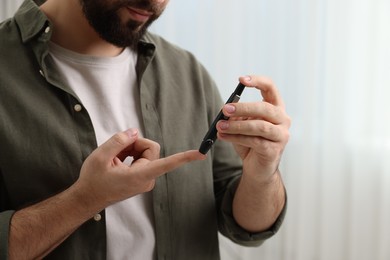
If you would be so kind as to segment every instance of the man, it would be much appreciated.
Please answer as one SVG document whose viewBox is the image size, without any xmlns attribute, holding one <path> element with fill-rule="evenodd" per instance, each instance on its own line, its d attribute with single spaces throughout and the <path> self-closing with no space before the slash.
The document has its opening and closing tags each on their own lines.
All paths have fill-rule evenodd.
<svg viewBox="0 0 390 260">
<path fill-rule="evenodd" d="M 147 27 L 165 10 L 168 0 L 48 0 L 42 3 L 26 0 L 13 18 L 2 23 L 0 27 L 0 147 L 0 254 L 3 259 L 33 259 L 45 257 L 49 259 L 219 259 L 217 230 L 241 245 L 256 246 L 279 230 L 285 211 L 286 197 L 278 166 L 284 148 L 288 140 L 289 117 L 285 113 L 282 100 L 271 80 L 258 76 L 239 77 L 242 84 L 259 89 L 263 98 L 263 102 L 227 104 L 222 110 L 231 120 L 221 120 L 217 126 L 219 139 L 206 157 L 196 151 L 204 135 L 223 103 L 213 82 L 205 70 L 191 54 L 148 32 Z"/>
</svg>

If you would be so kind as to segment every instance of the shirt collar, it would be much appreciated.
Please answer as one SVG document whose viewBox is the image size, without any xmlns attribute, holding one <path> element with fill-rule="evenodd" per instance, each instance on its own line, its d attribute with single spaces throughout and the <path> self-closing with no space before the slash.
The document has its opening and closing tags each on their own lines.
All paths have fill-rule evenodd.
<svg viewBox="0 0 390 260">
<path fill-rule="evenodd" d="M 18 10 L 15 15 L 15 20 L 19 27 L 21 35 L 22 41 L 25 43 L 39 35 L 44 32 L 50 24 L 48 19 L 45 14 L 41 11 L 36 3 L 32 0 L 25 0 L 22 4 Z"/>
</svg>

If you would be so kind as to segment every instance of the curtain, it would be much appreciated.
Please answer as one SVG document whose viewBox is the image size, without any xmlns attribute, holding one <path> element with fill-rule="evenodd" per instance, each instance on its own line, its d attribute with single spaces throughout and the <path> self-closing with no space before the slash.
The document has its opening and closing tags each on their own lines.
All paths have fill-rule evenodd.
<svg viewBox="0 0 390 260">
<path fill-rule="evenodd" d="M 286 220 L 280 232 L 259 248 L 251 249 L 236 246 L 221 237 L 221 248 L 223 259 L 304 260 L 390 260 L 390 223 L 390 89 L 390 29 L 390 0 L 271 0 L 211 1 L 193 1 L 171 1 L 164 15 L 155 25 L 153 29 L 175 43 L 195 53 L 214 77 L 220 88 L 222 95 L 227 98 L 237 81 L 239 75 L 255 73 L 272 77 L 284 98 L 288 112 L 292 118 L 291 138 L 282 160 L 282 170 L 288 193 L 288 210 Z M 243 97 L 249 101 L 260 100 L 258 93 L 245 90 Z"/>
<path fill-rule="evenodd" d="M 390 222 L 390 77 L 390 14 L 390 1 L 386 0 L 224 0 L 170 1 L 166 12 L 150 29 L 176 44 L 191 51 L 200 59 L 219 85 L 222 96 L 227 98 L 237 83 L 238 76 L 248 74 L 261 74 L 273 78 L 285 100 L 288 113 L 292 117 L 291 138 L 283 157 L 281 168 L 288 194 L 288 210 L 285 222 L 279 232 L 259 248 L 242 248 L 220 236 L 222 260 L 248 259 L 277 260 L 390 260 Z M 10 17 L 21 1 L 3 0 L 0 4 L 0 18 Z M 243 93 L 242 101 L 253 101 L 262 99 L 256 91 L 249 89 Z"/>
</svg>

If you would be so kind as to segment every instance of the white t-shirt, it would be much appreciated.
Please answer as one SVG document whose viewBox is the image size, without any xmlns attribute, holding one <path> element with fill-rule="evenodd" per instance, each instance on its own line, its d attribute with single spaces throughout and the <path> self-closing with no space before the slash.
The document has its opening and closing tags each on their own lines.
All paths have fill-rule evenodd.
<svg viewBox="0 0 390 260">
<path fill-rule="evenodd" d="M 78 96 L 90 115 L 95 130 L 98 146 L 109 139 L 115 133 L 131 128 L 138 128 L 141 135 L 143 127 L 140 119 L 141 117 L 139 101 L 139 93 L 135 68 L 137 56 L 129 47 L 116 57 L 96 57 L 84 55 L 73 52 L 51 43 L 50 48 L 50 53 L 68 85 Z M 133 259 L 148 260 L 155 259 L 155 236 L 152 203 L 152 193 L 148 193 L 139 195 L 110 206 L 106 210 L 107 250 L 107 259 L 112 260 Z M 132 162 L 128 160 L 126 164 Z"/>
</svg>

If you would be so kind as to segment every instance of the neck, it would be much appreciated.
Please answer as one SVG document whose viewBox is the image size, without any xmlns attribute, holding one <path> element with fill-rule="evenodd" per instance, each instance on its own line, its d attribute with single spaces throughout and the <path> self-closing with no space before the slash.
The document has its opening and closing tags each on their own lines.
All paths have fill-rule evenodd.
<svg viewBox="0 0 390 260">
<path fill-rule="evenodd" d="M 95 56 L 104 56 L 106 57 L 115 56 L 122 52 L 123 48 L 120 48 L 102 39 L 91 26 L 85 17 L 82 11 L 82 8 L 78 0 L 68 0 L 64 1 L 52 0 L 47 0 L 40 8 L 52 22 L 54 27 L 53 30 L 52 41 L 62 47 L 78 53 Z"/>
</svg>

